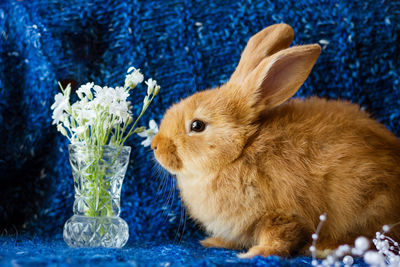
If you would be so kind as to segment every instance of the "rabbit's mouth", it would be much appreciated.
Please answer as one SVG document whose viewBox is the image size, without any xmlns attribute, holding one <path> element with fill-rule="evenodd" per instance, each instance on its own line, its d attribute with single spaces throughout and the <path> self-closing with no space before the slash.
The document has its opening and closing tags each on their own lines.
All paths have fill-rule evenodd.
<svg viewBox="0 0 400 267">
<path fill-rule="evenodd" d="M 161 166 L 165 169 L 172 174 L 177 174 L 178 171 L 182 169 L 183 165 L 182 161 L 178 155 L 176 146 L 170 138 L 167 138 L 157 134 L 154 138 L 151 146 L 154 152 L 155 157 Z"/>
<path fill-rule="evenodd" d="M 174 175 L 176 175 L 179 171 L 181 168 L 181 164 L 182 166 L 181 160 L 173 155 L 169 155 L 161 154 L 157 153 L 157 151 L 154 151 L 155 157 L 160 165 L 170 173 Z"/>
</svg>

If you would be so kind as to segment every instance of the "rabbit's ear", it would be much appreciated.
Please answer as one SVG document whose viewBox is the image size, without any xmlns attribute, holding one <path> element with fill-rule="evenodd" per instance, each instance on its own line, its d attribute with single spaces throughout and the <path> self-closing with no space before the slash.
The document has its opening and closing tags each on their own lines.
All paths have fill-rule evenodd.
<svg viewBox="0 0 400 267">
<path fill-rule="evenodd" d="M 261 113 L 264 110 L 273 108 L 279 105 L 293 96 L 304 82 L 310 73 L 312 68 L 320 54 L 321 50 L 320 46 L 316 44 L 292 47 L 278 52 L 270 57 L 263 60 L 246 79 L 240 89 L 251 106 Z"/>
<path fill-rule="evenodd" d="M 253 36 L 249 40 L 246 47 L 242 53 L 240 61 L 236 69 L 230 78 L 229 82 L 236 84 L 241 84 L 244 80 L 259 64 L 263 59 L 281 50 L 286 48 L 290 45 L 293 40 L 294 36 L 294 32 L 290 25 L 284 24 L 275 24 L 264 29 Z"/>
</svg>

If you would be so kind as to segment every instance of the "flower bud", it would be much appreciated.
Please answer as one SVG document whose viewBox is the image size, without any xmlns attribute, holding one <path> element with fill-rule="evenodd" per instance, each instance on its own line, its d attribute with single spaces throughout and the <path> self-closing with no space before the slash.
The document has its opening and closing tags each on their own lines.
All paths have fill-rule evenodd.
<svg viewBox="0 0 400 267">
<path fill-rule="evenodd" d="M 160 90 L 160 86 L 158 84 L 155 88 L 154 93 L 153 93 L 155 97 L 159 92 Z"/>
<path fill-rule="evenodd" d="M 135 129 L 136 134 L 137 133 L 141 133 L 145 131 L 146 129 L 146 127 L 142 126 Z"/>
<path fill-rule="evenodd" d="M 133 121 L 133 119 L 130 115 L 127 119 L 126 124 L 128 125 L 132 123 Z"/>
<path fill-rule="evenodd" d="M 148 103 L 149 97 L 150 96 L 146 95 L 143 101 L 144 105 L 146 105 Z"/>
<path fill-rule="evenodd" d="M 65 129 L 62 125 L 63 124 L 58 124 L 57 127 L 57 129 L 62 135 L 67 136 L 68 136 L 68 135 Z"/>
<path fill-rule="evenodd" d="M 64 95 L 66 96 L 70 96 L 71 90 L 71 84 L 68 84 L 66 90 L 65 88 Z"/>
</svg>

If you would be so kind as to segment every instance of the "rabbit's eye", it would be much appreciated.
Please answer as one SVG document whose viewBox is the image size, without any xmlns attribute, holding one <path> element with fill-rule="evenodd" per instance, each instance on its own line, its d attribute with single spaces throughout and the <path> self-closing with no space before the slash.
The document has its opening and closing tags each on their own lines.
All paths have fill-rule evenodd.
<svg viewBox="0 0 400 267">
<path fill-rule="evenodd" d="M 199 120 L 194 120 L 191 125 L 191 131 L 197 132 L 201 132 L 204 131 L 205 127 L 206 126 L 204 122 Z"/>
</svg>

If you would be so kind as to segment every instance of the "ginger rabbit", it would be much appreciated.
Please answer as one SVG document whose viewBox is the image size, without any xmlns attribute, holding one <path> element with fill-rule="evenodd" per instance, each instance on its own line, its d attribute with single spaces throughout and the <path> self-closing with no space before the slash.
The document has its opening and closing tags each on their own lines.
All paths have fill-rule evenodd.
<svg viewBox="0 0 400 267">
<path fill-rule="evenodd" d="M 239 256 L 245 258 L 256 256 L 306 254 L 311 243 L 311 234 L 316 230 L 320 214 L 327 212 L 327 220 L 322 229 L 317 245 L 318 250 L 332 249 L 341 244 L 350 243 L 360 235 L 371 237 L 385 224 L 392 224 L 400 221 L 400 142 L 398 138 L 356 105 L 345 101 L 327 100 L 314 97 L 304 100 L 291 98 L 307 78 L 321 51 L 317 44 L 289 47 L 294 35 L 292 28 L 285 24 L 277 24 L 264 29 L 251 38 L 242 54 L 239 64 L 228 82 L 220 87 L 199 92 L 172 106 L 166 113 L 161 123 L 159 132 L 153 140 L 152 145 L 156 158 L 161 165 L 176 177 L 183 202 L 192 218 L 202 225 L 210 237 L 200 242 L 203 246 L 249 250 Z M 392 236 L 400 241 L 400 231 L 394 227 Z"/>
</svg>

